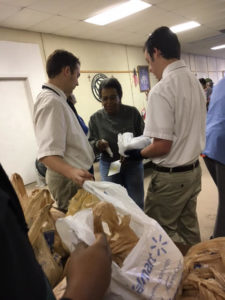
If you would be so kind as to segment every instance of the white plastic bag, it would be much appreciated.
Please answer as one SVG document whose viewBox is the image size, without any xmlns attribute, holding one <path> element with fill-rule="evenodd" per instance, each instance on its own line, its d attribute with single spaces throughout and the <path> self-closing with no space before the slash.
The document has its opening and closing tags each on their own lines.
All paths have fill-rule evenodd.
<svg viewBox="0 0 225 300">
<path fill-rule="evenodd" d="M 96 195 L 99 199 L 113 204 L 120 215 L 131 214 L 131 221 L 130 226 L 139 237 L 139 241 L 124 261 L 121 269 L 116 263 L 112 262 L 112 278 L 109 291 L 105 299 L 110 300 L 136 300 L 140 299 L 165 300 L 173 299 L 181 278 L 183 263 L 183 256 L 166 233 L 156 221 L 148 217 L 135 203 L 128 195 L 126 189 L 117 184 L 109 182 L 101 182 L 85 181 L 83 188 L 89 192 Z M 89 245 L 93 243 L 95 239 L 93 231 L 93 215 L 91 209 L 85 209 L 72 216 L 57 220 L 56 225 L 58 231 L 63 241 L 71 251 L 74 249 L 79 241 L 83 241 Z"/>
<path fill-rule="evenodd" d="M 119 133 L 118 136 L 118 142 L 119 154 L 122 156 L 126 157 L 127 155 L 124 154 L 125 151 L 135 149 L 141 149 L 146 147 L 147 146 L 151 143 L 151 139 L 149 137 L 143 136 L 133 137 L 133 133 L 129 132 L 126 132 L 122 134 Z"/>
</svg>

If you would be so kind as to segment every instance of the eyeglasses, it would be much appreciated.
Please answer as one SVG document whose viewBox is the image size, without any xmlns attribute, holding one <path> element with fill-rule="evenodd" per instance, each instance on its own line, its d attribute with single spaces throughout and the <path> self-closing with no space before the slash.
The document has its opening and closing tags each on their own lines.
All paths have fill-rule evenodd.
<svg viewBox="0 0 225 300">
<path fill-rule="evenodd" d="M 116 101 L 118 99 L 118 95 L 112 95 L 108 96 L 105 96 L 101 98 L 102 102 L 106 102 L 109 98 L 110 101 Z"/>
</svg>

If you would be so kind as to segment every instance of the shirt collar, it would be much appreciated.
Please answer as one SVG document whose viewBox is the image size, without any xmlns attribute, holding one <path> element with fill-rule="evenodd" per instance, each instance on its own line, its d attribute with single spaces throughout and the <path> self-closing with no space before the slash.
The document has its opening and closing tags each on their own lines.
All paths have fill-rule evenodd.
<svg viewBox="0 0 225 300">
<path fill-rule="evenodd" d="M 182 60 L 178 60 L 174 62 L 169 64 L 164 70 L 162 76 L 162 78 L 164 78 L 171 72 L 175 70 L 180 68 L 187 67 L 184 61 Z"/>
<path fill-rule="evenodd" d="M 63 91 L 53 84 L 51 83 L 45 83 L 44 85 L 49 87 L 54 90 L 61 96 L 67 100 L 67 97 Z"/>
</svg>

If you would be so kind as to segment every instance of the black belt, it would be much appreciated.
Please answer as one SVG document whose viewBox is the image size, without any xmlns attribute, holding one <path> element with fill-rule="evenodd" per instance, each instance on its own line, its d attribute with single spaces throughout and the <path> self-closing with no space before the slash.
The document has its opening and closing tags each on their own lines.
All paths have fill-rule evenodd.
<svg viewBox="0 0 225 300">
<path fill-rule="evenodd" d="M 199 166 L 199 160 L 196 161 L 192 164 L 188 165 L 180 166 L 172 168 L 160 166 L 153 163 L 152 164 L 152 168 L 157 171 L 162 172 L 166 172 L 170 173 L 177 172 L 183 172 L 192 170 Z"/>
</svg>

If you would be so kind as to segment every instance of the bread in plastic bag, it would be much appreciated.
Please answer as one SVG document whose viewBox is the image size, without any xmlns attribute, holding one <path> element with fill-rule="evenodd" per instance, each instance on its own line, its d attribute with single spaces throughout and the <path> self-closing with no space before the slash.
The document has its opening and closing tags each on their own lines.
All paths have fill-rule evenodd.
<svg viewBox="0 0 225 300">
<path fill-rule="evenodd" d="M 116 211 L 114 207 L 111 203 L 104 202 L 100 202 L 93 208 L 94 226 L 94 233 L 103 232 L 107 234 L 107 237 L 112 254 L 112 260 L 117 263 L 122 268 L 123 262 L 128 255 L 137 243 L 139 239 L 132 229 L 129 227 L 130 221 L 130 216 L 126 215 L 122 217 L 118 216 Z M 108 225 L 109 232 L 107 233 L 103 228 L 104 223 Z"/>
<path fill-rule="evenodd" d="M 99 200 L 96 196 L 89 193 L 83 189 L 78 189 L 78 190 L 74 197 L 70 200 L 68 208 L 67 216 L 69 215 L 73 215 L 77 212 L 82 209 L 93 207 L 99 202 Z"/>
<path fill-rule="evenodd" d="M 77 193 L 71 200 L 69 204 L 68 211 L 67 215 L 72 215 L 83 209 L 88 208 L 93 208 L 94 224 L 94 233 L 103 232 L 107 234 L 107 238 L 112 252 L 112 259 L 120 266 L 122 266 L 123 261 L 132 249 L 136 244 L 139 239 L 129 226 L 130 220 L 130 216 L 127 215 L 122 217 L 118 216 L 116 211 L 113 205 L 109 203 L 100 201 L 96 196 L 88 192 L 83 189 L 79 189 Z M 108 225 L 108 229 L 106 233 L 103 228 L 103 223 Z"/>
<path fill-rule="evenodd" d="M 110 300 L 136 300 L 140 299 L 165 300 L 173 299 L 181 279 L 183 264 L 183 256 L 173 242 L 166 233 L 156 221 L 148 217 L 135 203 L 128 195 L 126 189 L 117 184 L 109 182 L 101 182 L 85 181 L 83 188 L 103 201 L 113 204 L 118 215 L 123 216 L 129 215 L 131 216 L 129 225 L 137 236 L 139 240 L 123 262 L 122 268 L 112 261 L 112 277 L 109 289 L 105 299 Z M 94 229 L 94 219 L 92 209 L 88 208 L 77 212 L 75 215 L 67 217 L 63 219 L 58 219 L 56 223 L 56 227 L 63 241 L 72 253 L 78 244 L 82 241 L 89 245 L 93 244 L 95 240 Z"/>
</svg>

